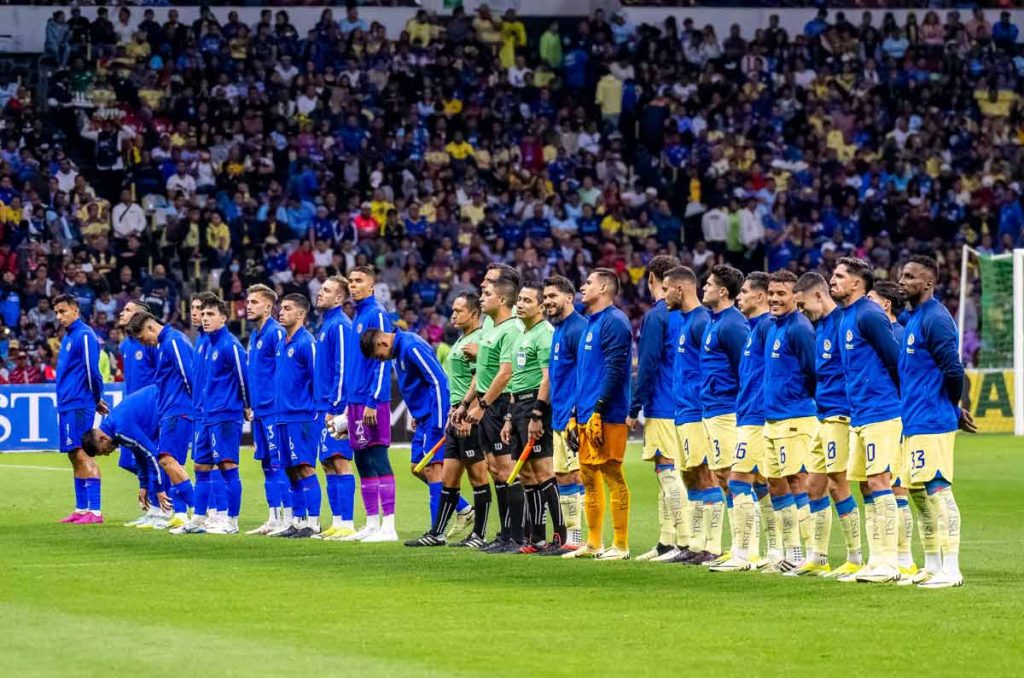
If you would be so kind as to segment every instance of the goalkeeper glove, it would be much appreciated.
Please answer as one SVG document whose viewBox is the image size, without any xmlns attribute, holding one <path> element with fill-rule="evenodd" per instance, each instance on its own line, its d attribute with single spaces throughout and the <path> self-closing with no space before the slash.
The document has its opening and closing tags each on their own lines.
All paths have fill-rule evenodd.
<svg viewBox="0 0 1024 678">
<path fill-rule="evenodd" d="M 569 449 L 575 453 L 579 451 L 579 438 L 580 430 L 577 421 L 575 417 L 571 417 L 568 422 L 565 430 L 566 438 L 566 442 Z"/>
<path fill-rule="evenodd" d="M 600 447 L 603 443 L 603 423 L 601 415 L 597 412 L 593 412 L 585 426 L 585 431 L 597 447 Z"/>
</svg>

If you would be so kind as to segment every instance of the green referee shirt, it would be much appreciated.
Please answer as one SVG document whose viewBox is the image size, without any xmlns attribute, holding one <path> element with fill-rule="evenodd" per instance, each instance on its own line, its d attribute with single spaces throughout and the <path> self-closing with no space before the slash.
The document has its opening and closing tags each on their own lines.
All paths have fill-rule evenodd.
<svg viewBox="0 0 1024 678">
<path fill-rule="evenodd" d="M 482 330 L 478 328 L 460 337 L 452 347 L 445 360 L 445 371 L 449 379 L 450 400 L 452 407 L 464 400 L 476 369 L 476 363 L 468 358 L 464 352 L 465 344 L 474 343 L 481 337 Z"/>
<path fill-rule="evenodd" d="M 513 373 L 508 386 L 509 393 L 519 393 L 525 391 L 537 390 L 542 382 L 542 370 L 548 367 L 553 333 L 553 328 L 547 321 L 541 320 L 526 332 L 515 335 L 512 345 L 513 361 Z"/>
<path fill-rule="evenodd" d="M 512 344 L 516 334 L 521 332 L 521 326 L 515 317 L 510 317 L 504 321 L 491 327 L 490 329 L 482 330 L 478 350 L 476 375 L 477 379 L 476 390 L 481 395 L 489 389 L 500 368 L 501 362 L 512 363 Z"/>
</svg>

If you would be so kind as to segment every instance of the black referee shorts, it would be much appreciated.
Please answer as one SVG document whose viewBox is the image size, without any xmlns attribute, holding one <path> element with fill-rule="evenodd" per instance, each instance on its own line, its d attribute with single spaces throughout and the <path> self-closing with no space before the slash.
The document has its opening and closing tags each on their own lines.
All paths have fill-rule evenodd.
<svg viewBox="0 0 1024 678">
<path fill-rule="evenodd" d="M 457 460 L 468 466 L 484 460 L 484 455 L 480 443 L 478 425 L 473 425 L 467 436 L 461 437 L 456 434 L 454 427 L 449 427 L 443 458 Z"/>
<path fill-rule="evenodd" d="M 512 430 L 510 439 L 512 448 L 511 453 L 518 458 L 529 440 L 528 428 L 532 412 L 535 408 L 536 402 L 536 392 L 529 392 L 516 395 L 510 409 L 512 418 Z M 534 443 L 530 459 L 547 458 L 553 457 L 553 446 L 550 411 L 542 421 L 544 432 L 540 439 Z"/>
<path fill-rule="evenodd" d="M 479 439 L 480 445 L 484 452 L 498 456 L 512 454 L 511 450 L 502 442 L 500 434 L 504 424 L 505 416 L 509 409 L 509 394 L 502 394 L 485 410 L 479 425 Z"/>
</svg>

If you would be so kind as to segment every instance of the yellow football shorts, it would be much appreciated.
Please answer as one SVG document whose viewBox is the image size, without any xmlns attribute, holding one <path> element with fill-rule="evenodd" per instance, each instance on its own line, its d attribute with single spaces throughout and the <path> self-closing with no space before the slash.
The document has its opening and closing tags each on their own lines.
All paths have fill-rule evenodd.
<svg viewBox="0 0 1024 678">
<path fill-rule="evenodd" d="M 716 470 L 729 469 L 733 466 L 737 437 L 735 413 L 730 413 L 702 419 L 710 447 L 708 464 L 709 470 Z"/>
<path fill-rule="evenodd" d="M 817 438 L 819 423 L 816 417 L 811 416 L 767 421 L 765 427 L 765 476 L 769 478 L 782 478 L 792 476 L 804 470 L 810 458 L 812 448 Z"/>
<path fill-rule="evenodd" d="M 948 482 L 953 482 L 954 466 L 954 451 L 956 432 L 948 432 L 937 434 L 923 434 L 915 435 L 904 438 L 903 445 L 904 455 L 908 462 L 910 482 L 912 486 L 920 486 L 940 476 Z"/>
<path fill-rule="evenodd" d="M 569 446 L 566 440 L 566 431 L 553 431 L 553 458 L 554 472 L 560 474 L 569 473 L 579 470 L 579 464 L 578 451 L 573 451 Z"/>
<path fill-rule="evenodd" d="M 734 455 L 735 461 L 731 470 L 740 473 L 761 473 L 764 466 L 764 455 L 765 445 L 764 426 L 758 425 L 747 425 L 737 427 L 736 445 Z"/>
<path fill-rule="evenodd" d="M 848 466 L 850 433 L 849 418 L 845 416 L 835 416 L 820 420 L 817 438 L 811 450 L 806 466 L 808 473 L 830 473 L 845 472 Z"/>
<path fill-rule="evenodd" d="M 678 454 L 678 440 L 674 420 L 661 418 L 649 418 L 644 420 L 644 442 L 642 456 L 643 461 L 654 461 L 659 455 L 666 459 L 675 460 Z"/>
<path fill-rule="evenodd" d="M 850 428 L 850 441 L 848 473 L 848 480 L 855 482 L 865 482 L 869 476 L 878 475 L 887 471 L 894 474 L 899 471 L 898 462 L 901 446 L 902 421 L 899 417 L 892 419 Z"/>
<path fill-rule="evenodd" d="M 676 430 L 678 441 L 678 449 L 682 449 L 682 463 L 686 469 L 695 468 L 707 463 L 710 453 L 710 448 L 703 422 L 699 421 L 677 425 Z"/>
</svg>

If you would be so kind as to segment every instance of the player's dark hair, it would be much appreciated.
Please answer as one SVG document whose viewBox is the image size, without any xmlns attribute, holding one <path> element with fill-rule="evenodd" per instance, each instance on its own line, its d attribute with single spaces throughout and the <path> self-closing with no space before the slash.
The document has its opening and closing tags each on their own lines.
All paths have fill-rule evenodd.
<svg viewBox="0 0 1024 678">
<path fill-rule="evenodd" d="M 353 268 L 349 273 L 350 275 L 356 273 L 362 273 L 372 279 L 370 280 L 376 281 L 376 270 L 371 266 L 365 265 L 361 265 Z"/>
<path fill-rule="evenodd" d="M 228 316 L 228 307 L 227 303 L 215 294 L 210 293 L 209 297 L 202 300 L 200 308 L 204 310 L 210 308 L 216 309 L 220 314 L 226 317 Z"/>
<path fill-rule="evenodd" d="M 926 255 L 912 255 L 909 259 L 907 263 L 913 263 L 923 267 L 930 271 L 933 277 L 937 280 L 939 275 L 939 270 L 937 261 L 933 257 Z"/>
<path fill-rule="evenodd" d="M 142 332 L 148 322 L 151 321 L 158 322 L 157 318 L 150 313 L 146 312 L 141 312 L 136 314 L 132 317 L 124 328 L 126 333 L 131 336 L 136 337 Z"/>
<path fill-rule="evenodd" d="M 346 300 L 350 297 L 349 282 L 345 276 L 339 275 L 334 275 L 327 278 L 327 281 L 331 281 L 339 285 L 342 290 Z"/>
<path fill-rule="evenodd" d="M 818 272 L 811 271 L 801 275 L 794 286 L 794 292 L 805 292 L 820 287 L 824 287 L 828 290 L 828 284 L 824 277 Z"/>
<path fill-rule="evenodd" d="M 500 298 L 503 304 L 511 308 L 515 303 L 518 294 L 519 286 L 511 279 L 503 275 L 495 281 L 490 283 L 492 292 Z"/>
<path fill-rule="evenodd" d="M 89 457 L 95 457 L 99 452 L 99 436 L 100 430 L 94 428 L 88 430 L 83 434 L 81 442 L 82 448 Z"/>
<path fill-rule="evenodd" d="M 499 271 L 501 277 L 509 277 L 518 289 L 522 282 L 521 275 L 517 269 L 510 265 L 502 263 L 490 263 L 487 268 L 487 272 L 496 269 Z"/>
<path fill-rule="evenodd" d="M 256 295 L 261 296 L 267 300 L 272 304 L 276 303 L 278 296 L 276 292 L 268 286 L 263 284 L 254 284 L 247 289 L 247 295 Z"/>
<path fill-rule="evenodd" d="M 476 293 L 470 292 L 465 292 L 457 295 L 456 300 L 461 298 L 464 302 L 471 314 L 480 314 L 480 297 Z"/>
<path fill-rule="evenodd" d="M 378 336 L 380 334 L 380 330 L 370 328 L 364 331 L 360 336 L 360 351 L 365 358 L 374 358 L 374 346 Z"/>
<path fill-rule="evenodd" d="M 769 274 L 761 271 L 755 271 L 746 275 L 744 279 L 745 282 L 749 282 L 752 289 L 767 292 L 770 279 Z"/>
<path fill-rule="evenodd" d="M 530 281 L 523 283 L 519 290 L 520 294 L 524 290 L 530 289 L 535 291 L 538 304 L 543 300 L 543 283 L 536 281 Z"/>
<path fill-rule="evenodd" d="M 872 270 L 870 264 L 862 259 L 854 257 L 841 257 L 837 262 L 837 266 L 843 265 L 851 275 L 861 279 L 863 283 L 865 294 L 873 289 L 873 282 L 874 282 Z"/>
<path fill-rule="evenodd" d="M 689 282 L 695 284 L 697 283 L 697 277 L 693 270 L 689 267 L 684 265 L 678 265 L 666 272 L 664 279 L 667 281 L 676 281 Z"/>
<path fill-rule="evenodd" d="M 781 283 L 793 285 L 799 280 L 796 274 L 788 270 L 783 269 L 774 272 L 768 275 L 768 279 L 769 283 Z"/>
<path fill-rule="evenodd" d="M 288 301 L 297 305 L 308 315 L 311 307 L 309 299 L 303 295 L 298 293 L 290 293 L 281 298 L 282 302 Z"/>
<path fill-rule="evenodd" d="M 656 255 L 649 263 L 647 269 L 647 275 L 653 275 L 655 279 L 660 282 L 664 280 L 666 273 L 679 265 L 679 261 L 677 257 L 670 255 Z"/>
<path fill-rule="evenodd" d="M 571 281 L 566 277 L 558 275 L 553 275 L 544 279 L 543 284 L 546 288 L 548 286 L 555 287 L 559 292 L 564 294 L 575 295 L 575 289 Z"/>
<path fill-rule="evenodd" d="M 725 264 L 720 264 L 713 267 L 710 272 L 720 286 L 725 288 L 730 299 L 735 299 L 738 295 L 742 287 L 744 280 L 744 275 L 739 269 Z M 763 289 L 767 291 L 767 276 L 765 274 L 765 281 Z M 751 281 L 752 286 L 756 286 L 755 282 Z"/>
<path fill-rule="evenodd" d="M 66 304 L 75 308 L 79 308 L 79 302 L 77 298 L 69 294 L 59 294 L 53 301 L 53 306 L 55 307 L 60 304 Z"/>
<path fill-rule="evenodd" d="M 878 280 L 873 283 L 872 290 L 880 297 L 890 302 L 892 315 L 898 316 L 905 306 L 905 299 L 901 292 L 898 284 L 888 280 Z"/>
<path fill-rule="evenodd" d="M 132 299 L 125 302 L 125 307 L 132 305 L 138 307 L 139 311 L 135 314 L 133 314 L 133 317 L 139 313 L 150 313 L 151 309 L 149 305 L 145 302 L 138 300 Z"/>
<path fill-rule="evenodd" d="M 617 296 L 620 290 L 620 286 L 617 273 L 613 269 L 604 267 L 600 267 L 593 269 L 592 274 L 595 275 L 611 288 L 612 294 L 613 296 Z"/>
<path fill-rule="evenodd" d="M 195 293 L 190 297 L 190 302 L 194 302 L 199 301 L 201 305 L 207 300 L 212 298 L 216 298 L 216 295 L 214 293 L 207 291 Z"/>
</svg>

